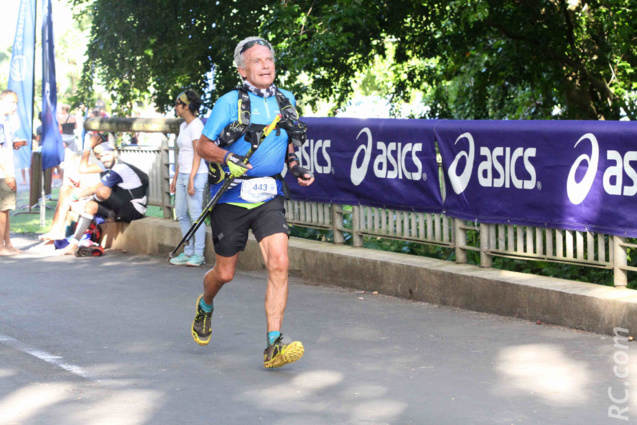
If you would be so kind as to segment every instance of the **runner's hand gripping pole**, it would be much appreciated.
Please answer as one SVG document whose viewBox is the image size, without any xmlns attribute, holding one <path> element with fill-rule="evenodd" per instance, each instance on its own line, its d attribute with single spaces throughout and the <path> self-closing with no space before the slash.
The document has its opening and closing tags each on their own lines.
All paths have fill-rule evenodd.
<svg viewBox="0 0 637 425">
<path fill-rule="evenodd" d="M 189 241 L 198 229 L 205 221 L 206 217 L 210 214 L 221 197 L 230 187 L 236 178 L 229 173 L 227 173 L 226 179 L 221 187 L 214 196 L 203 209 L 202 213 L 193 224 L 174 250 L 168 255 L 172 258 L 183 244 Z M 250 158 L 266 137 L 274 130 L 281 119 L 281 115 L 277 115 L 271 123 L 261 131 L 247 131 L 245 140 L 251 143 L 250 149 L 243 158 L 243 163 L 248 164 Z"/>
</svg>

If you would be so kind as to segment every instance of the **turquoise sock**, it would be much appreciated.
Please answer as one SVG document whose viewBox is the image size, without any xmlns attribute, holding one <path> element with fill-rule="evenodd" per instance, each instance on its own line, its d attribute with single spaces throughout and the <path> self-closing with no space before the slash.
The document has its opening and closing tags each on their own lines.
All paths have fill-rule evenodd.
<svg viewBox="0 0 637 425">
<path fill-rule="evenodd" d="M 271 331 L 273 332 L 268 332 L 267 335 L 268 346 L 272 345 L 279 337 L 281 334 L 281 332 L 277 331 Z"/>
<path fill-rule="evenodd" d="M 206 304 L 203 298 L 204 297 L 202 297 L 199 303 L 199 305 L 204 311 L 208 313 L 212 312 L 214 308 L 213 303 L 209 304 L 211 305 Z"/>
</svg>

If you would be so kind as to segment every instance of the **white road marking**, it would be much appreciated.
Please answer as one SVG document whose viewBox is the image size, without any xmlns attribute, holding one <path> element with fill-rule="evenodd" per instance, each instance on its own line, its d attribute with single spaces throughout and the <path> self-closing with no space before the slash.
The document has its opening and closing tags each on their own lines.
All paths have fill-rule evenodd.
<svg viewBox="0 0 637 425">
<path fill-rule="evenodd" d="M 93 378 L 79 366 L 66 363 L 63 358 L 35 348 L 25 343 L 8 336 L 0 334 L 0 342 L 21 352 L 28 354 L 48 363 L 61 368 L 83 378 L 96 381 L 98 380 Z"/>
</svg>

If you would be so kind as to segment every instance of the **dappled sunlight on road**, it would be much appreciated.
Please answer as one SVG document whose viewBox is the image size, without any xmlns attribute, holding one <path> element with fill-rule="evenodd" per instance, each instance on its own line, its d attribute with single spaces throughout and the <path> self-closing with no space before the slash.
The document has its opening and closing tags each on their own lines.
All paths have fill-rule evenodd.
<svg viewBox="0 0 637 425">
<path fill-rule="evenodd" d="M 105 393 L 99 389 L 89 389 L 89 394 L 83 389 L 78 388 L 77 382 L 58 382 L 54 383 L 35 383 L 20 388 L 0 399 L 0 424 L 52 423 L 63 423 L 69 425 L 109 425 L 113 424 L 124 425 L 140 425 L 151 423 L 152 418 L 161 407 L 163 397 L 160 392 L 149 390 L 124 390 L 113 393 L 109 392 Z"/>
<path fill-rule="evenodd" d="M 532 344 L 505 348 L 499 352 L 495 365 L 495 369 L 501 377 L 495 392 L 504 397 L 512 396 L 535 397 L 548 404 L 560 406 L 569 406 L 582 405 L 590 399 L 590 393 L 591 373 L 587 364 L 568 357 L 559 346 L 547 344 Z"/>
<path fill-rule="evenodd" d="M 158 391 L 146 390 L 126 390 L 119 391 L 111 397 L 104 398 L 94 402 L 89 410 L 78 412 L 74 415 L 72 419 L 79 424 L 94 425 L 109 425 L 113 424 L 124 425 L 139 425 L 152 423 L 151 419 L 155 413 L 161 409 L 161 400 L 163 397 Z"/>
<path fill-rule="evenodd" d="M 298 388 L 312 391 L 316 391 L 339 384 L 343 378 L 341 373 L 322 370 L 324 371 L 316 371 L 303 373 L 295 377 L 291 382 L 292 385 Z"/>
<path fill-rule="evenodd" d="M 319 370 L 302 373 L 281 384 L 261 389 L 257 389 L 244 392 L 240 397 L 254 404 L 259 408 L 296 414 L 299 420 L 304 416 L 308 421 L 312 415 L 312 422 L 320 419 L 330 424 L 329 419 L 331 413 L 339 416 L 348 411 L 351 420 L 347 423 L 368 423 L 372 422 L 391 423 L 397 420 L 407 407 L 406 403 L 387 396 L 389 389 L 374 383 L 367 384 L 358 382 L 354 385 L 345 385 L 346 380 L 343 373 L 330 370 Z"/>
<path fill-rule="evenodd" d="M 290 406 L 285 403 L 292 400 L 301 402 L 296 406 L 302 406 L 301 411 L 320 411 L 324 409 L 319 404 L 307 401 L 309 396 L 311 397 L 324 390 L 330 392 L 332 387 L 339 384 L 343 378 L 341 373 L 331 371 L 323 370 L 304 373 L 295 376 L 291 381 L 259 390 L 251 390 L 243 393 L 247 398 L 263 407 L 275 410 L 279 409 L 288 410 Z"/>
<path fill-rule="evenodd" d="M 21 388 L 6 396 L 0 400 L 0 423 L 6 424 L 17 423 L 24 423 L 38 417 L 38 414 L 56 404 L 68 399 L 73 395 L 70 392 L 72 385 L 63 383 L 53 383 L 51 384 L 34 384 Z"/>
<path fill-rule="evenodd" d="M 393 423 L 393 419 L 397 419 L 402 412 L 407 408 L 407 403 L 391 399 L 377 399 L 356 404 L 351 415 L 353 423 L 360 423 L 358 422 L 370 423 L 369 421 L 385 423 Z"/>
<path fill-rule="evenodd" d="M 0 369 L 0 378 L 4 378 L 13 376 L 17 373 L 13 370 L 7 369 Z"/>
</svg>

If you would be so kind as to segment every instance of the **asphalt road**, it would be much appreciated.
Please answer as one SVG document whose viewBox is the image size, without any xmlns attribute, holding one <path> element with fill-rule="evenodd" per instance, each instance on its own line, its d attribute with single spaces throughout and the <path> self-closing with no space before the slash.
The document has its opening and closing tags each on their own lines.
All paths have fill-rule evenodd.
<svg viewBox="0 0 637 425">
<path fill-rule="evenodd" d="M 612 337 L 574 331 L 515 319 L 458 310 L 334 287 L 315 286 L 292 279 L 283 333 L 304 343 L 307 354 L 298 362 L 273 371 L 262 368 L 262 352 L 265 347 L 264 273 L 241 273 L 221 291 L 215 303 L 212 344 L 204 348 L 196 345 L 189 334 L 195 305 L 206 269 L 170 266 L 165 259 L 111 251 L 99 258 L 58 257 L 34 248 L 17 257 L 0 258 L 0 424 L 118 425 L 165 424 L 437 424 L 616 424 L 637 422 L 637 345 L 615 345 Z M 630 409 L 622 413 L 629 421 L 608 417 L 611 406 Z M 14 243 L 26 249 L 35 245 L 34 239 L 14 237 Z"/>
</svg>

